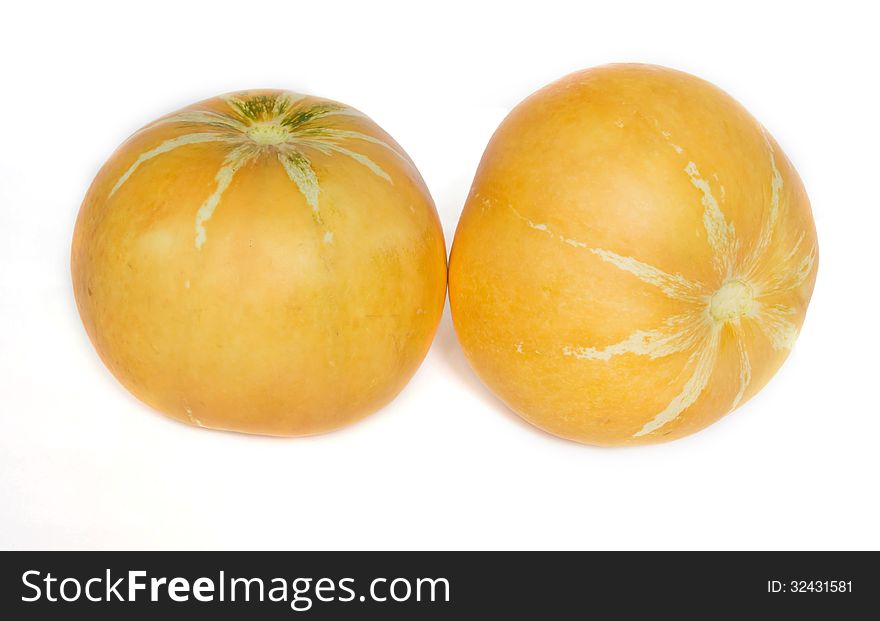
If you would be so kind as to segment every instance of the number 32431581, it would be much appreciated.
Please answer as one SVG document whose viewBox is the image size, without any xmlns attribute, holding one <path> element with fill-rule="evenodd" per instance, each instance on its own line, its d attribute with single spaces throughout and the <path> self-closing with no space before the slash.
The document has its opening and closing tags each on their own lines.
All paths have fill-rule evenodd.
<svg viewBox="0 0 880 621">
<path fill-rule="evenodd" d="M 840 580 L 793 580 L 789 581 L 769 580 L 767 583 L 767 591 L 773 593 L 852 593 L 852 581 Z"/>
</svg>

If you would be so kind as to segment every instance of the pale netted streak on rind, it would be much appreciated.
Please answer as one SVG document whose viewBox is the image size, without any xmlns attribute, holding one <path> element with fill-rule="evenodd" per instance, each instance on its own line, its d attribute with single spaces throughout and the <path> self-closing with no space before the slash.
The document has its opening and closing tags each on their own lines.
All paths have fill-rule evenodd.
<svg viewBox="0 0 880 621">
<path fill-rule="evenodd" d="M 735 329 L 737 337 L 736 341 L 738 346 L 740 371 L 739 380 L 739 388 L 730 408 L 730 411 L 734 410 L 740 403 L 751 381 L 751 365 L 746 346 L 746 342 L 743 334 L 741 334 L 741 329 L 738 325 Z"/>
<path fill-rule="evenodd" d="M 214 190 L 205 201 L 196 214 L 195 225 L 196 236 L 195 243 L 196 248 L 200 249 L 206 241 L 206 230 L 203 224 L 212 217 L 213 213 L 223 194 L 230 184 L 235 173 L 256 155 L 250 145 L 241 145 L 228 154 L 215 177 L 216 186 Z"/>
<path fill-rule="evenodd" d="M 671 147 L 678 155 L 683 155 L 684 151 L 681 145 L 678 144 L 672 140 L 672 133 L 662 128 L 659 120 L 655 118 L 653 120 L 653 128 L 658 131 L 667 145 Z"/>
<path fill-rule="evenodd" d="M 278 152 L 278 158 L 290 178 L 297 186 L 311 208 L 315 217 L 320 221 L 320 215 L 318 201 L 318 197 L 320 189 L 317 177 L 308 158 L 300 152 L 291 148 Z"/>
<path fill-rule="evenodd" d="M 177 123 L 208 126 L 222 130 L 226 130 L 230 132 L 244 132 L 247 128 L 246 124 L 231 116 L 211 111 L 183 111 L 160 119 L 148 125 L 147 128 L 150 128 L 166 124 Z"/>
<path fill-rule="evenodd" d="M 701 200 L 704 209 L 703 216 L 703 222 L 707 235 L 707 240 L 713 252 L 713 262 L 718 273 L 724 278 L 730 278 L 737 253 L 737 242 L 733 224 L 726 221 L 724 214 L 712 192 L 710 184 L 702 178 L 695 163 L 691 161 L 687 165 L 684 170 L 689 177 L 693 186 L 700 190 L 702 195 Z"/>
<path fill-rule="evenodd" d="M 306 147 L 314 149 L 323 154 L 328 156 L 337 153 L 344 155 L 364 166 L 376 175 L 386 180 L 387 182 L 392 183 L 390 175 L 368 157 L 348 149 L 339 145 L 334 142 L 324 142 L 311 139 L 298 139 L 296 144 Z"/>
<path fill-rule="evenodd" d="M 711 327 L 705 340 L 691 357 L 694 367 L 693 373 L 684 386 L 681 392 L 658 414 L 641 428 L 633 437 L 640 437 L 648 434 L 658 429 L 679 416 L 698 399 L 707 385 L 714 369 L 719 348 L 721 329 L 719 324 Z"/>
<path fill-rule="evenodd" d="M 638 330 L 620 342 L 602 348 L 586 347 L 563 347 L 563 355 L 588 360 L 608 360 L 613 356 L 628 354 L 647 356 L 653 359 L 691 350 L 698 346 L 703 341 L 710 326 L 705 317 L 705 313 L 701 308 L 689 312 L 667 318 L 661 327 L 653 330 Z"/>
<path fill-rule="evenodd" d="M 765 143 L 768 150 L 771 170 L 771 199 L 767 215 L 764 217 L 758 241 L 743 269 L 741 270 L 745 278 L 752 278 L 760 267 L 761 261 L 768 249 L 775 232 L 780 212 L 780 196 L 783 185 L 782 176 L 777 166 L 772 146 L 765 134 Z"/>
<path fill-rule="evenodd" d="M 341 129 L 330 127 L 307 127 L 302 129 L 293 131 L 292 135 L 297 138 L 316 138 L 325 143 L 336 142 L 348 140 L 360 140 L 383 147 L 408 163 L 410 159 L 403 153 L 392 145 L 367 134 L 358 131 Z"/>
<path fill-rule="evenodd" d="M 693 302 L 701 298 L 702 284 L 692 282 L 679 274 L 670 274 L 651 265 L 640 261 L 631 257 L 620 255 L 611 251 L 599 248 L 587 248 L 587 250 L 614 266 L 635 276 L 641 281 L 659 288 L 666 296 L 677 300 Z"/>
<path fill-rule="evenodd" d="M 756 277 L 756 287 L 759 297 L 765 297 L 785 293 L 798 288 L 805 283 L 814 269 L 816 256 L 816 247 L 812 247 L 808 253 L 796 259 L 798 250 L 802 243 L 803 236 L 796 242 L 791 251 L 763 275 L 759 273 Z"/>
<path fill-rule="evenodd" d="M 510 210 L 520 219 L 528 224 L 530 228 L 540 231 L 570 246 L 586 250 L 621 270 L 631 274 L 643 282 L 655 286 L 668 297 L 685 302 L 697 302 L 704 296 L 702 283 L 690 281 L 680 274 L 670 274 L 651 265 L 630 257 L 621 255 L 605 249 L 591 247 L 585 243 L 557 233 L 546 224 L 537 224 L 519 213 L 513 206 L 509 205 Z"/>
<path fill-rule="evenodd" d="M 795 309 L 783 304 L 767 304 L 757 303 L 758 309 L 753 319 L 768 339 L 775 350 L 791 349 L 797 337 L 798 327 L 787 318 L 795 314 Z"/>
<path fill-rule="evenodd" d="M 108 196 L 112 197 L 115 193 L 143 163 L 159 155 L 166 153 L 183 146 L 194 144 L 212 142 L 232 142 L 233 140 L 227 135 L 215 133 L 193 133 L 191 134 L 186 134 L 165 141 L 156 147 L 141 154 L 129 168 L 117 181 L 111 190 Z"/>
<path fill-rule="evenodd" d="M 328 111 L 323 114 L 321 118 L 336 116 L 346 116 L 355 118 L 368 119 L 367 115 L 355 109 L 344 106 L 340 106 L 336 108 Z"/>
<path fill-rule="evenodd" d="M 376 175 L 384 179 L 388 182 L 393 184 L 393 181 L 388 173 L 368 157 L 341 146 L 337 145 L 332 145 L 328 148 L 338 153 L 347 156 L 357 162 L 366 167 Z"/>
<path fill-rule="evenodd" d="M 294 107 L 279 119 L 279 123 L 293 130 L 311 125 L 316 121 L 324 119 L 330 116 L 335 116 L 344 114 L 345 108 L 340 104 L 333 102 L 317 102 L 310 105 L 299 105 Z"/>
</svg>

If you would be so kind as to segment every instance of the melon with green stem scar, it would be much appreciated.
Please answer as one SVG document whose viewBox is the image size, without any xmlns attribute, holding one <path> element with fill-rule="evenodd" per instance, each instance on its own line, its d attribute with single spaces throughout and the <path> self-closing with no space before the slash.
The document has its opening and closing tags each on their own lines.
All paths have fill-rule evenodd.
<svg viewBox="0 0 880 621">
<path fill-rule="evenodd" d="M 101 169 L 87 193 L 76 224 L 72 250 L 73 286 L 82 321 L 99 355 L 118 380 L 137 397 L 175 419 L 204 427 L 277 435 L 302 435 L 334 430 L 367 415 L 392 399 L 404 386 L 424 358 L 436 329 L 445 299 L 445 246 L 434 204 L 414 164 L 393 139 L 362 113 L 336 102 L 283 91 L 261 90 L 236 93 L 204 101 L 150 123 L 130 137 Z"/>
<path fill-rule="evenodd" d="M 799 332 L 814 285 L 817 265 L 817 240 L 808 199 L 796 171 L 767 131 L 727 94 L 707 82 L 680 72 L 647 65 L 612 65 L 568 75 L 525 99 L 502 123 L 486 149 L 457 229 L 450 261 L 450 298 L 455 329 L 469 362 L 488 387 L 525 419 L 558 436 L 599 446 L 662 442 L 696 432 L 746 402 L 765 385 L 787 357 Z"/>
</svg>

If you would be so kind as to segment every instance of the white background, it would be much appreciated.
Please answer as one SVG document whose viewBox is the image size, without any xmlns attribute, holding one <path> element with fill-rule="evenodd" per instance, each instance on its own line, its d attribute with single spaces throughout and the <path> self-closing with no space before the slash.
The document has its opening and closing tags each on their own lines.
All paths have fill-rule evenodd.
<svg viewBox="0 0 880 621">
<path fill-rule="evenodd" d="M 664 548 L 706 549 L 880 548 L 878 361 L 880 121 L 878 21 L 867 3 L 836 2 L 825 10 L 800 2 L 621 2 L 437 3 L 431 8 L 416 2 L 153 2 L 16 2 L 4 8 L 0 43 L 0 548 L 273 548 L 277 549 Z M 518 101 L 544 84 L 574 70 L 619 61 L 651 62 L 686 70 L 712 81 L 739 99 L 777 138 L 803 177 L 812 200 L 822 250 L 818 282 L 802 334 L 786 366 L 754 400 L 706 431 L 671 444 L 631 449 L 598 449 L 555 439 L 523 423 L 482 387 L 459 352 L 447 311 L 427 360 L 402 394 L 387 408 L 351 428 L 308 439 L 274 439 L 200 430 L 168 420 L 135 400 L 103 369 L 80 324 L 73 301 L 67 261 L 77 206 L 100 165 L 128 134 L 152 119 L 194 101 L 231 90 L 258 87 L 285 88 L 341 100 L 366 112 L 395 137 L 415 160 L 435 197 L 449 245 L 476 166 L 493 129 Z"/>
</svg>

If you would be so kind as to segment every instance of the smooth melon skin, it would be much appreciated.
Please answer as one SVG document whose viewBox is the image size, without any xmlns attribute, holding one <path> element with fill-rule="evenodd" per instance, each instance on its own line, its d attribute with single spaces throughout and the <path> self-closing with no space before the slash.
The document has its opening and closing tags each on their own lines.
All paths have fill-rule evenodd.
<svg viewBox="0 0 880 621">
<path fill-rule="evenodd" d="M 433 202 L 416 168 L 397 144 L 369 118 L 340 103 L 281 91 L 262 90 L 236 93 L 204 101 L 152 123 L 129 138 L 100 170 L 81 207 L 72 245 L 72 273 L 76 300 L 86 330 L 102 360 L 122 384 L 143 401 L 171 417 L 203 427 L 252 433 L 293 436 L 325 432 L 350 424 L 385 405 L 403 388 L 423 359 L 435 334 L 445 298 L 446 268 L 444 239 Z"/>
<path fill-rule="evenodd" d="M 715 86 L 685 73 L 647 65 L 611 65 L 575 73 L 545 87 L 518 105 L 499 127 L 485 151 L 456 232 L 450 259 L 449 290 L 455 330 L 468 360 L 487 387 L 525 419 L 556 436 L 594 445 L 626 445 L 673 440 L 700 430 L 747 401 L 765 385 L 785 360 L 801 327 L 814 284 L 817 265 L 817 240 L 808 199 L 797 173 L 774 140 L 736 101 Z"/>
</svg>

